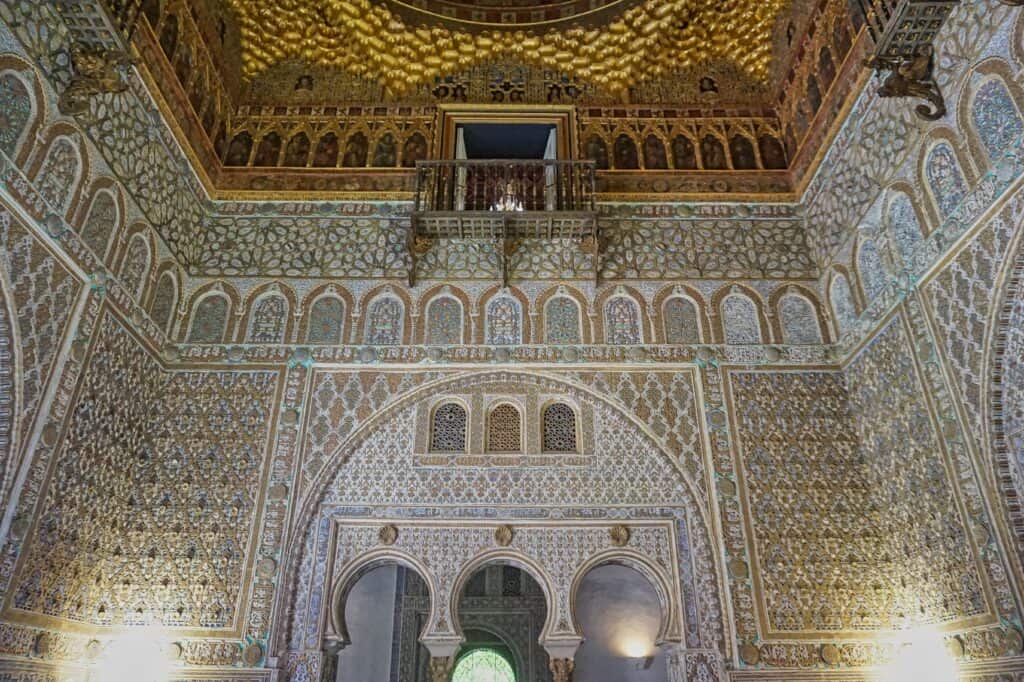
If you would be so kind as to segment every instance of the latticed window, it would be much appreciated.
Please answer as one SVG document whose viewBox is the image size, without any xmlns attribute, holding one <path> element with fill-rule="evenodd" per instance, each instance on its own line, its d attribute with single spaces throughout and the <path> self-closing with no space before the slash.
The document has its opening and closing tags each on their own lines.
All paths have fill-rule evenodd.
<svg viewBox="0 0 1024 682">
<path fill-rule="evenodd" d="M 490 413 L 488 421 L 488 427 L 487 448 L 489 452 L 520 452 L 522 448 L 521 441 L 521 416 L 519 410 L 511 404 L 503 403 L 493 408 Z"/>
<path fill-rule="evenodd" d="M 563 403 L 554 403 L 546 407 L 543 412 L 542 425 L 543 430 L 542 439 L 544 452 L 577 452 L 577 444 L 576 414 L 571 407 Z"/>
<path fill-rule="evenodd" d="M 477 649 L 460 658 L 453 671 L 452 682 L 516 682 L 516 677 L 511 664 L 503 657 L 495 651 L 490 649 Z"/>
<path fill-rule="evenodd" d="M 431 440 L 431 451 L 438 452 L 465 452 L 466 448 L 467 428 L 467 412 L 459 403 L 450 402 L 437 407 L 433 414 Z"/>
</svg>

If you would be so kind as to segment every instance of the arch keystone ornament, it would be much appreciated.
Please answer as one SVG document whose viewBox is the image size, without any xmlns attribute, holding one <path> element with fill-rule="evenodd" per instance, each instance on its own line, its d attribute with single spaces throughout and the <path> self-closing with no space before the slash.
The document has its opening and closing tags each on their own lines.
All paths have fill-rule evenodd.
<svg viewBox="0 0 1024 682">
<path fill-rule="evenodd" d="M 611 528 L 609 532 L 612 544 L 617 547 L 623 547 L 628 544 L 631 536 L 629 528 L 622 524 L 617 524 Z"/>
<path fill-rule="evenodd" d="M 242 650 L 241 656 L 241 660 L 244 665 L 248 667 L 254 667 L 258 665 L 263 658 L 263 647 L 258 643 L 251 643 Z"/>
<path fill-rule="evenodd" d="M 739 647 L 739 655 L 742 662 L 749 666 L 756 666 L 761 660 L 761 653 L 758 647 L 750 643 L 745 643 Z"/>
<path fill-rule="evenodd" d="M 512 527 L 506 524 L 507 525 L 502 525 L 497 528 L 494 535 L 495 541 L 500 547 L 508 547 L 513 541 L 515 533 Z"/>
<path fill-rule="evenodd" d="M 394 545 L 398 538 L 399 532 L 397 527 L 391 523 L 382 527 L 379 532 L 378 537 L 380 544 L 387 546 Z"/>
</svg>

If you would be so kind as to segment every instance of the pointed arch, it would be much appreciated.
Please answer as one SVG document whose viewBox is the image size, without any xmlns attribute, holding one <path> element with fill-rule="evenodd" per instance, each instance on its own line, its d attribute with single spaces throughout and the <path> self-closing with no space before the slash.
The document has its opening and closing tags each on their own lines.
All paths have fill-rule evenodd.
<svg viewBox="0 0 1024 682">
<path fill-rule="evenodd" d="M 749 344 L 767 343 L 771 341 L 771 332 L 765 318 L 763 301 L 757 292 L 745 286 L 736 284 L 721 288 L 712 299 L 713 309 L 718 312 L 718 340 L 723 343 L 744 345 Z"/>
<path fill-rule="evenodd" d="M 504 287 L 496 285 L 484 291 L 477 300 L 477 309 L 483 322 L 476 333 L 477 342 L 482 344 L 509 345 L 530 343 L 533 337 L 530 321 L 530 300 L 518 287 Z"/>
<path fill-rule="evenodd" d="M 438 285 L 426 291 L 419 300 L 420 323 L 414 331 L 416 343 L 436 345 L 456 345 L 466 343 L 472 338 L 469 319 L 470 301 L 465 292 L 458 288 L 447 285 Z"/>
<path fill-rule="evenodd" d="M 6 125 L 0 130 L 0 151 L 20 167 L 25 163 L 30 154 L 41 124 L 46 118 L 46 101 L 42 91 L 40 79 L 34 67 L 30 64 L 13 55 L 1 55 L 0 60 L 0 120 L 6 121 Z"/>
<path fill-rule="evenodd" d="M 353 299 L 348 290 L 334 283 L 326 283 L 308 293 L 302 304 L 303 313 L 298 336 L 301 342 L 319 345 L 335 345 L 348 343 L 351 339 L 351 317 L 355 308 Z"/>
<path fill-rule="evenodd" d="M 410 332 L 407 317 L 412 305 L 407 295 L 400 290 L 389 285 L 383 285 L 372 290 L 363 297 L 363 333 L 362 342 L 369 345 L 407 345 L 410 341 Z"/>
<path fill-rule="evenodd" d="M 297 307 L 296 297 L 291 287 L 279 282 L 269 282 L 258 287 L 248 294 L 243 303 L 244 316 L 239 327 L 237 342 L 275 344 L 286 343 L 291 341 L 293 313 Z"/>
<path fill-rule="evenodd" d="M 590 344 L 592 337 L 589 321 L 588 309 L 586 297 L 574 287 L 563 284 L 545 289 L 536 299 L 535 308 L 540 311 L 540 326 L 538 330 L 536 342 L 555 345 L 583 343 Z"/>
<path fill-rule="evenodd" d="M 188 307 L 189 313 L 188 319 L 179 332 L 181 340 L 190 343 L 225 343 L 230 339 L 233 328 L 233 312 L 238 309 L 239 299 L 237 291 L 229 284 L 220 280 L 206 284 L 191 295 Z"/>
</svg>

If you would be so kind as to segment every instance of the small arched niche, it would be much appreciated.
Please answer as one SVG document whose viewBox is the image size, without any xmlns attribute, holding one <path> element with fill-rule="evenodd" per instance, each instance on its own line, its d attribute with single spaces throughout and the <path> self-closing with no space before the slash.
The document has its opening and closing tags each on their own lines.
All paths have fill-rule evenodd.
<svg viewBox="0 0 1024 682">
<path fill-rule="evenodd" d="M 669 682 L 666 657 L 658 642 L 664 629 L 665 616 L 659 594 L 648 577 L 632 567 L 617 563 L 604 563 L 587 571 L 576 587 L 574 594 L 574 618 L 585 639 L 575 654 L 574 682 L 602 682 L 609 679 L 624 682 Z"/>
<path fill-rule="evenodd" d="M 430 590 L 425 580 L 417 571 L 397 561 L 385 559 L 367 565 L 352 577 L 342 595 L 339 610 L 344 629 L 340 634 L 346 644 L 338 654 L 336 682 L 359 680 L 367 682 L 389 682 L 394 679 L 429 681 L 428 668 L 430 653 L 418 640 L 431 611 Z"/>
<path fill-rule="evenodd" d="M 546 595 L 540 585 L 526 570 L 506 562 L 492 561 L 476 569 L 463 584 L 457 603 L 457 616 L 463 641 L 458 653 L 451 678 L 453 682 L 528 682 L 550 679 L 548 654 L 539 641 L 547 619 L 548 611 Z"/>
</svg>

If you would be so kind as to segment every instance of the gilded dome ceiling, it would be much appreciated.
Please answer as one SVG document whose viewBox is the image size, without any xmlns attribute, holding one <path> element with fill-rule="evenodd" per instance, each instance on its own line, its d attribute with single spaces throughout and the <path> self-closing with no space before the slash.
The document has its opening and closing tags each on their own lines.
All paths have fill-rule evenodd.
<svg viewBox="0 0 1024 682">
<path fill-rule="evenodd" d="M 227 0 L 238 22 L 243 77 L 252 80 L 281 63 L 303 63 L 317 69 L 339 70 L 350 76 L 376 82 L 397 96 L 482 63 L 515 62 L 561 73 L 609 92 L 624 92 L 637 83 L 654 81 L 707 64 L 723 64 L 740 76 L 754 82 L 766 82 L 770 77 L 776 21 L 789 3 L 783 0 L 502 0 Z"/>
</svg>

